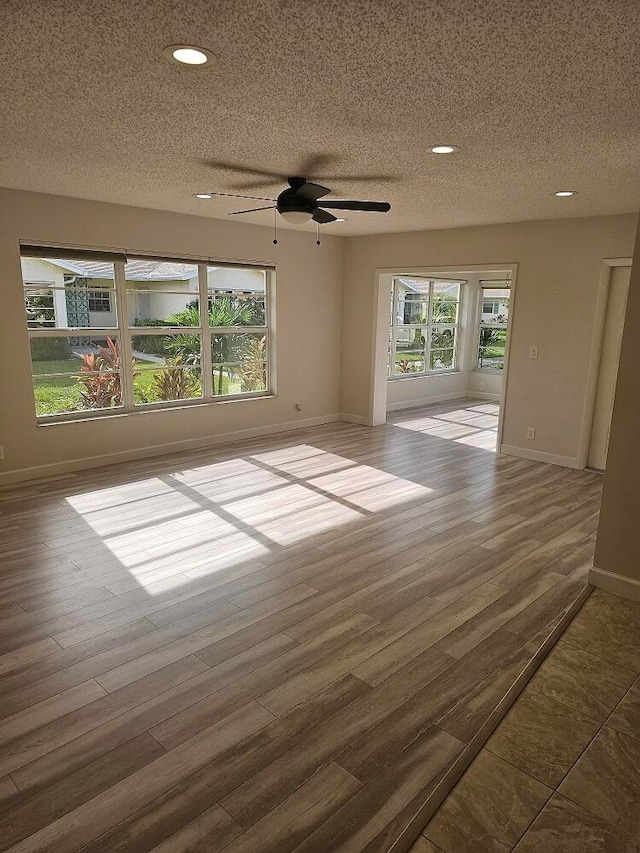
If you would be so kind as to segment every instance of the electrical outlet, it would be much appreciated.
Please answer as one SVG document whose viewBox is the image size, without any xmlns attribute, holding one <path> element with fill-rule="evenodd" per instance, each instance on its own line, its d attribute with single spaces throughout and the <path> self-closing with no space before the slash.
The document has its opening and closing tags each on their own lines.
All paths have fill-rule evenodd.
<svg viewBox="0 0 640 853">
<path fill-rule="evenodd" d="M 479 389 L 480 391 L 484 391 L 485 389 L 485 382 L 483 381 L 482 380 L 479 384 Z"/>
<path fill-rule="evenodd" d="M 294 403 L 294 411 L 299 412 L 303 411 L 302 410 L 302 406 L 301 403 Z"/>
<path fill-rule="evenodd" d="M 531 346 L 529 349 L 529 359 L 537 359 L 538 357 L 538 347 L 536 346 Z"/>
<path fill-rule="evenodd" d="M 529 440 L 535 440 L 536 432 L 536 431 L 535 427 L 527 427 L 526 434 L 526 438 Z"/>
<path fill-rule="evenodd" d="M 4 461 L 5 457 L 4 452 L 4 446 L 2 445 L 0 445 L 0 461 Z"/>
</svg>

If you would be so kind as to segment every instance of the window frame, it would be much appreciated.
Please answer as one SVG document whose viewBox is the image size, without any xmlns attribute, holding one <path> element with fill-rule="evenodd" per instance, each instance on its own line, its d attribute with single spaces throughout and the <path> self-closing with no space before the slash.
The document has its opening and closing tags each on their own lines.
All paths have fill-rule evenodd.
<svg viewBox="0 0 640 853">
<path fill-rule="evenodd" d="M 509 322 L 511 315 L 511 304 L 513 296 L 511 282 L 510 280 L 499 280 L 493 281 L 481 280 L 479 284 L 478 319 L 476 324 L 473 372 L 491 375 L 503 375 L 506 366 L 507 344 L 509 329 Z M 484 328 L 498 329 L 505 331 L 505 350 L 501 369 L 479 366 L 481 333 Z M 484 296 L 484 291 L 497 289 L 508 290 L 509 311 L 506 323 L 500 323 L 483 320 L 484 314 L 483 309 L 484 303 L 490 300 Z M 497 316 L 494 312 L 485 316 Z M 496 299 L 490 298 L 495 305 Z"/>
<path fill-rule="evenodd" d="M 207 268 L 217 266 L 216 259 L 198 259 L 136 254 L 130 256 L 130 260 L 149 260 L 198 265 L 198 291 L 192 295 L 198 299 L 200 324 L 196 326 L 129 326 L 127 291 L 128 281 L 125 274 L 126 260 L 108 260 L 113 266 L 113 287 L 108 289 L 109 297 L 114 296 L 110 311 L 116 313 L 116 325 L 111 327 L 60 327 L 28 328 L 25 302 L 25 326 L 29 342 L 34 338 L 90 336 L 104 338 L 118 338 L 120 344 L 122 405 L 100 409 L 81 409 L 75 411 L 36 415 L 38 426 L 98 418 L 146 413 L 168 409 L 207 405 L 218 405 L 276 396 L 275 382 L 275 268 L 268 265 L 220 262 L 220 266 L 233 269 L 254 268 L 265 273 L 265 324 L 260 326 L 213 327 L 208 324 L 209 289 Z M 196 398 L 140 403 L 135 402 L 132 338 L 141 336 L 183 334 L 199 335 L 201 348 L 200 373 L 202 396 Z M 265 390 L 222 395 L 213 393 L 211 342 L 215 334 L 246 333 L 263 334 L 266 340 Z M 49 258 L 65 259 L 65 247 L 55 246 L 55 256 L 49 252 Z M 103 260 L 100 250 L 91 253 L 94 260 Z M 33 283 L 22 280 L 23 290 L 33 287 Z M 20 257 L 38 257 L 29 251 Z M 31 361 L 32 381 L 39 376 L 33 373 L 33 362 Z M 205 316 L 202 310 L 202 305 L 207 306 Z"/>
<path fill-rule="evenodd" d="M 423 378 L 433 376 L 455 374 L 461 371 L 461 354 L 462 350 L 461 339 L 461 317 L 463 297 L 463 281 L 456 279 L 437 278 L 413 275 L 409 278 L 421 279 L 429 283 L 428 295 L 424 299 L 415 301 L 420 302 L 427 301 L 427 314 L 426 323 L 398 323 L 399 304 L 397 282 L 410 276 L 394 275 L 392 279 L 391 294 L 391 317 L 387 377 L 389 381 Z M 398 333 L 399 329 L 421 330 L 425 343 L 422 351 L 424 359 L 424 370 L 401 373 L 395 373 Z M 443 283 L 458 285 L 458 293 L 456 323 L 433 323 L 433 301 L 434 285 Z M 438 351 L 442 348 L 431 346 L 432 333 L 451 328 L 454 334 L 453 361 L 451 368 L 430 369 L 431 349 Z"/>
</svg>

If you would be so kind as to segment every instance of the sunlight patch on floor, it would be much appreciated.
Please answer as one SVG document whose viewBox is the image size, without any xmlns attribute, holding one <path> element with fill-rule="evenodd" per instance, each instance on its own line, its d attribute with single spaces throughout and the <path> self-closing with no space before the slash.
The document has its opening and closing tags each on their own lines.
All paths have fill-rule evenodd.
<svg viewBox="0 0 640 853">
<path fill-rule="evenodd" d="M 497 434 L 499 414 L 499 405 L 491 402 L 461 409 L 453 406 L 451 410 L 424 415 L 417 411 L 396 415 L 393 420 L 394 426 L 479 449 L 496 453 L 497 445 Z"/>
<path fill-rule="evenodd" d="M 104 547 L 129 574 L 113 584 L 121 593 L 142 585 L 152 596 L 244 563 L 255 563 L 276 550 L 357 521 L 364 515 L 426 496 L 432 490 L 402 478 L 309 445 L 298 445 L 246 458 L 236 458 L 68 497 L 67 501 L 96 534 L 96 558 Z"/>
</svg>

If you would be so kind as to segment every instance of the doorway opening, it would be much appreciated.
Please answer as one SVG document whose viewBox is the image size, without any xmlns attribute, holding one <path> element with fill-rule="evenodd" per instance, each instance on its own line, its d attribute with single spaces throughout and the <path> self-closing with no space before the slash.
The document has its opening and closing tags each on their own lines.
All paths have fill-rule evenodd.
<svg viewBox="0 0 640 853">
<path fill-rule="evenodd" d="M 499 447 L 506 396 L 510 330 L 513 317 L 517 264 L 455 267 L 411 268 L 377 271 L 374 346 L 370 425 L 386 423 L 388 414 L 393 413 L 394 423 L 399 411 L 463 400 L 492 403 L 499 414 L 495 445 Z"/>
</svg>

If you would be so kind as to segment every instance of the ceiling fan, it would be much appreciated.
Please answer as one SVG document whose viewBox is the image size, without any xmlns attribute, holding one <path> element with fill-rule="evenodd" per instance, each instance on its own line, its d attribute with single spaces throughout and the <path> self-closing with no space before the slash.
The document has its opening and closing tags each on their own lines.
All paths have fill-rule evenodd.
<svg viewBox="0 0 640 853">
<path fill-rule="evenodd" d="M 343 210 L 387 213 L 392 206 L 387 202 L 348 200 L 321 200 L 332 191 L 319 184 L 311 182 L 303 177 L 294 176 L 287 178 L 289 186 L 275 198 L 258 197 L 219 192 L 210 192 L 209 195 L 214 195 L 273 202 L 270 205 L 233 212 L 229 215 L 240 215 L 275 208 L 289 223 L 300 224 L 312 220 L 320 224 L 327 224 L 338 219 L 328 210 Z"/>
</svg>

